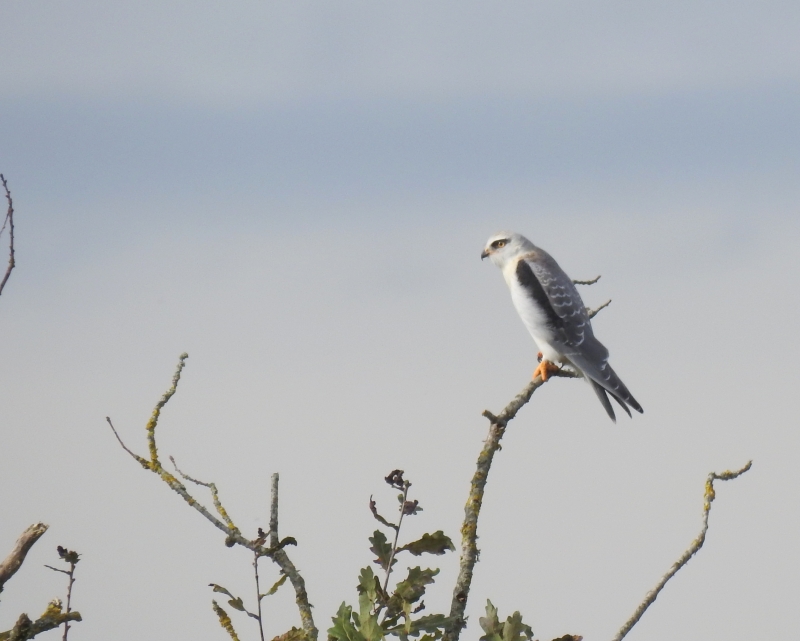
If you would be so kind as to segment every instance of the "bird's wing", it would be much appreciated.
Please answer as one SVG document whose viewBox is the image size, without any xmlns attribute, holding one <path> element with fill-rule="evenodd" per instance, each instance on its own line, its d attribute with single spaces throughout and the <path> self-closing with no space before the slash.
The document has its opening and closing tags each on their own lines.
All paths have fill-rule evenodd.
<svg viewBox="0 0 800 641">
<path fill-rule="evenodd" d="M 580 296 L 572 281 L 546 251 L 537 250 L 519 258 L 516 269 L 517 278 L 520 284 L 538 305 L 545 315 L 548 326 L 554 334 L 554 338 L 563 346 L 569 348 L 579 348 L 589 337 L 593 338 L 590 320 Z M 609 354 L 605 350 L 605 359 Z M 606 349 L 595 341 L 604 350 Z"/>
<path fill-rule="evenodd" d="M 644 411 L 608 363 L 609 354 L 604 345 L 594 337 L 590 319 L 580 296 L 573 282 L 550 255 L 539 249 L 522 257 L 517 264 L 517 276 L 520 283 L 543 311 L 561 353 L 590 380 L 595 391 L 610 417 L 614 420 L 614 413 L 606 395 L 606 391 L 630 414 L 628 405 L 640 412 Z"/>
</svg>

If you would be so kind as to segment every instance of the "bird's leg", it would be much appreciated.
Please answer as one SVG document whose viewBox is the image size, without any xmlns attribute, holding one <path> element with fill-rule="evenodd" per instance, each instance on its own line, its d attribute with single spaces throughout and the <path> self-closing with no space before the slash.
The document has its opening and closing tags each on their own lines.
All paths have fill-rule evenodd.
<svg viewBox="0 0 800 641">
<path fill-rule="evenodd" d="M 537 353 L 537 362 L 540 363 L 542 362 L 543 358 L 543 354 L 541 351 Z"/>
<path fill-rule="evenodd" d="M 540 376 L 543 382 L 546 382 L 552 373 L 558 372 L 561 368 L 550 360 L 542 360 L 533 373 L 532 378 L 534 379 L 538 376 Z"/>
</svg>

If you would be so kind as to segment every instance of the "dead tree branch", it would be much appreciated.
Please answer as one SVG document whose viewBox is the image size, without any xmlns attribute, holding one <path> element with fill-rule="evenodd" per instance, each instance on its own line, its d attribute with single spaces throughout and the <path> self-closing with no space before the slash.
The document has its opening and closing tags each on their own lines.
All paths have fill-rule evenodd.
<svg viewBox="0 0 800 641">
<path fill-rule="evenodd" d="M 482 413 L 491 422 L 489 432 L 477 462 L 477 467 L 471 482 L 469 495 L 465 508 L 465 518 L 461 529 L 462 541 L 459 571 L 453 595 L 449 617 L 453 622 L 452 627 L 444 633 L 444 641 L 457 641 L 461 631 L 467 624 L 464 617 L 475 564 L 478 558 L 477 537 L 477 526 L 489 472 L 495 454 L 500 448 L 500 442 L 508 424 L 525 404 L 529 402 L 533 394 L 545 382 L 538 375 L 496 416 L 487 410 Z M 561 369 L 550 376 L 573 378 L 578 376 L 573 372 Z"/>
<path fill-rule="evenodd" d="M 135 453 L 125 445 L 115 428 L 110 418 L 106 419 L 118 441 L 125 451 L 145 469 L 156 474 L 190 506 L 226 535 L 225 544 L 229 547 L 240 545 L 252 551 L 258 556 L 266 556 L 273 560 L 288 577 L 295 590 L 296 599 L 304 632 L 309 641 L 317 641 L 318 631 L 314 623 L 311 609 L 303 578 L 289 558 L 284 549 L 285 545 L 296 544 L 295 540 L 289 537 L 269 547 L 265 547 L 260 539 L 250 540 L 243 536 L 223 507 L 214 484 L 199 481 L 184 474 L 176 468 L 178 475 L 190 482 L 210 489 L 214 505 L 221 519 L 213 514 L 190 494 L 185 485 L 163 467 L 158 455 L 155 432 L 162 410 L 176 391 L 188 354 L 183 353 L 180 357 L 171 385 L 156 405 L 146 427 L 149 455 L 149 460 Z"/>
<path fill-rule="evenodd" d="M 14 228 L 14 221 L 13 216 L 14 212 L 11 194 L 4 176 L 0 173 L 0 182 L 2 182 L 8 204 L 7 212 L 3 224 L 0 228 L 0 236 L 5 229 L 7 225 L 9 229 L 9 261 L 7 269 L 3 278 L 0 282 L 0 294 L 1 294 L 15 266 Z"/>
<path fill-rule="evenodd" d="M 593 279 L 589 280 L 572 280 L 573 284 L 578 285 L 592 285 L 596 283 L 600 280 L 601 276 L 602 275 L 599 275 Z"/>
<path fill-rule="evenodd" d="M 0 641 L 26 641 L 33 638 L 40 633 L 54 629 L 70 621 L 82 621 L 80 613 L 76 611 L 66 613 L 62 612 L 62 606 L 60 600 L 56 599 L 50 603 L 44 613 L 35 621 L 31 621 L 27 614 L 21 614 L 12 630 L 0 633 Z"/>
<path fill-rule="evenodd" d="M 647 593 L 643 601 L 613 639 L 613 641 L 621 641 L 639 621 L 645 612 L 653 603 L 666 584 L 703 546 L 708 528 L 708 521 L 711 505 L 715 498 L 714 481 L 718 480 L 725 481 L 734 479 L 748 471 L 751 467 L 753 461 L 749 461 L 744 467 L 736 471 L 727 471 L 720 473 L 709 473 L 705 486 L 702 526 L 701 531 L 689 547 L 660 580 L 653 590 Z"/>
<path fill-rule="evenodd" d="M 4 585 L 20 568 L 29 550 L 47 530 L 49 526 L 43 523 L 38 523 L 30 526 L 22 533 L 16 542 L 14 547 L 7 557 L 0 565 L 0 591 L 2 591 Z"/>
</svg>

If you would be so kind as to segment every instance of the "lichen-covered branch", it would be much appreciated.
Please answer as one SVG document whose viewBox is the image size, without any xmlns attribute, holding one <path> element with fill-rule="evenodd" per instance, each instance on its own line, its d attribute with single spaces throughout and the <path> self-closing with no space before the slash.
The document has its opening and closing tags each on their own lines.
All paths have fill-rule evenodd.
<svg viewBox="0 0 800 641">
<path fill-rule="evenodd" d="M 30 526 L 22 533 L 16 542 L 13 549 L 0 565 L 0 593 L 4 585 L 20 568 L 29 550 L 47 530 L 49 526 L 43 523 L 38 523 Z"/>
<path fill-rule="evenodd" d="M 270 515 L 269 527 L 270 529 L 270 545 L 274 547 L 278 545 L 279 540 L 278 525 L 279 488 L 279 473 L 273 473 L 271 477 L 271 492 Z"/>
<path fill-rule="evenodd" d="M 709 474 L 705 486 L 702 525 L 701 531 L 688 548 L 661 579 L 655 587 L 649 592 L 633 614 L 614 637 L 612 641 L 621 641 L 639 621 L 645 612 L 655 600 L 668 581 L 700 550 L 704 543 L 708 527 L 708 521 L 711 505 L 715 498 L 714 480 L 720 480 L 725 481 L 734 479 L 751 469 L 752 461 L 750 461 L 740 470 Z"/>
<path fill-rule="evenodd" d="M 271 478 L 271 494 L 270 517 L 270 545 L 274 551 L 271 558 L 280 568 L 283 574 L 287 576 L 295 591 L 297 605 L 300 615 L 303 629 L 307 637 L 313 641 L 318 638 L 318 631 L 314 623 L 313 618 L 304 580 L 282 547 L 278 534 L 279 477 L 278 473 L 274 473 Z"/>
<path fill-rule="evenodd" d="M 595 284 L 600 280 L 601 276 L 602 275 L 599 275 L 593 279 L 589 280 L 574 280 L 573 278 L 573 284 L 578 285 L 591 285 Z"/>
<path fill-rule="evenodd" d="M 451 604 L 450 617 L 453 622 L 452 627 L 444 634 L 444 641 L 457 641 L 461 631 L 466 624 L 464 617 L 475 564 L 478 558 L 477 537 L 477 526 L 488 476 L 494 455 L 500 447 L 500 442 L 508 424 L 531 398 L 533 394 L 544 382 L 538 375 L 496 416 L 487 410 L 482 414 L 491 421 L 489 433 L 477 462 L 477 467 L 471 482 L 469 495 L 465 508 L 465 517 L 461 530 L 462 540 L 459 570 Z M 568 370 L 561 369 L 550 376 L 574 378 L 578 375 Z"/>
<path fill-rule="evenodd" d="M 235 525 L 220 501 L 215 484 L 200 481 L 182 473 L 175 465 L 177 474 L 187 481 L 210 489 L 213 503 L 220 518 L 216 516 L 190 494 L 184 484 L 164 468 L 159 458 L 155 435 L 161 411 L 176 391 L 188 354 L 182 353 L 170 387 L 157 404 L 146 427 L 149 455 L 149 460 L 140 456 L 127 447 L 122 440 L 109 417 L 105 417 L 122 448 L 144 468 L 156 474 L 189 505 L 220 530 L 226 534 L 225 544 L 229 547 L 240 545 L 252 551 L 258 556 L 266 556 L 273 560 L 288 577 L 295 590 L 296 599 L 304 631 L 309 641 L 317 641 L 318 631 L 314 624 L 304 580 L 284 550 L 285 545 L 297 543 L 290 537 L 268 547 L 263 546 L 263 539 L 248 540 Z"/>
<path fill-rule="evenodd" d="M 12 630 L 0 633 L 0 641 L 26 641 L 33 638 L 40 633 L 54 629 L 69 621 L 82 621 L 80 613 L 76 611 L 66 613 L 62 612 L 62 606 L 60 600 L 56 599 L 50 603 L 44 613 L 35 621 L 31 621 L 27 614 L 21 614 Z"/>
<path fill-rule="evenodd" d="M 0 235 L 7 226 L 9 229 L 9 262 L 3 278 L 0 282 L 0 294 L 1 294 L 15 266 L 14 227 L 14 220 L 13 216 L 14 212 L 11 194 L 4 176 L 0 173 L 0 180 L 5 191 L 5 195 L 8 205 L 7 212 L 3 224 L 0 228 Z"/>
</svg>

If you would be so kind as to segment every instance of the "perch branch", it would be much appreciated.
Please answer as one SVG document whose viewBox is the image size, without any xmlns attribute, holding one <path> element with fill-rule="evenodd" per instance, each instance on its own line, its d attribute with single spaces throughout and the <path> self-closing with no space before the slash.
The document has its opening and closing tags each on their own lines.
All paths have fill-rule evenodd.
<svg viewBox="0 0 800 641">
<path fill-rule="evenodd" d="M 702 526 L 701 531 L 681 557 L 673 564 L 669 570 L 660 580 L 653 590 L 647 593 L 643 601 L 613 639 L 613 641 L 621 641 L 639 621 L 645 612 L 653 603 L 666 584 L 703 546 L 708 528 L 708 521 L 711 505 L 715 498 L 714 481 L 718 480 L 725 481 L 734 479 L 748 471 L 751 467 L 753 461 L 749 461 L 743 468 L 735 471 L 727 471 L 720 473 L 712 473 L 708 475 L 705 486 Z"/>
<path fill-rule="evenodd" d="M 14 212 L 11 194 L 4 176 L 0 173 L 0 180 L 5 191 L 5 196 L 8 203 L 7 213 L 2 226 L 0 229 L 0 235 L 7 225 L 9 228 L 9 261 L 7 269 L 3 278 L 0 282 L 0 294 L 1 294 L 15 266 L 14 228 L 14 221 L 13 216 Z"/>
<path fill-rule="evenodd" d="M 14 547 L 7 557 L 0 565 L 0 591 L 2 591 L 4 585 L 20 568 L 29 550 L 47 530 L 49 526 L 43 523 L 38 523 L 30 526 L 22 533 L 16 542 Z"/>
<path fill-rule="evenodd" d="M 469 495 L 465 508 L 465 518 L 461 529 L 462 541 L 459 571 L 453 595 L 449 617 L 453 622 L 452 627 L 444 633 L 444 641 L 457 641 L 461 631 L 467 624 L 464 617 L 475 564 L 478 558 L 477 537 L 477 525 L 489 472 L 494 455 L 500 448 L 500 442 L 508 424 L 531 398 L 533 394 L 543 383 L 542 377 L 537 376 L 496 416 L 487 410 L 482 413 L 490 422 L 489 432 L 477 462 L 477 467 L 471 482 Z M 574 378 L 578 375 L 568 370 L 561 369 L 550 376 Z"/>
<path fill-rule="evenodd" d="M 164 469 L 159 459 L 155 433 L 161 411 L 176 391 L 188 354 L 184 353 L 180 356 L 171 386 L 158 402 L 146 426 L 149 455 L 149 460 L 136 454 L 126 446 L 114 427 L 111 419 L 107 417 L 107 421 L 122 448 L 145 469 L 156 474 L 191 507 L 197 511 L 217 528 L 226 534 L 225 544 L 229 547 L 240 545 L 252 551 L 258 556 L 266 556 L 273 560 L 289 578 L 295 590 L 296 599 L 304 631 L 309 641 L 317 641 L 318 631 L 314 624 L 311 608 L 303 579 L 283 548 L 288 544 L 295 544 L 294 539 L 288 538 L 266 548 L 258 539 L 251 541 L 242 535 L 241 531 L 235 526 L 222 505 L 214 484 L 200 481 L 183 474 L 176 466 L 177 474 L 188 481 L 210 489 L 216 510 L 222 518 L 218 518 L 192 496 L 182 482 L 172 474 Z"/>
<path fill-rule="evenodd" d="M 589 280 L 572 280 L 573 284 L 578 285 L 592 285 L 596 283 L 600 280 L 601 276 L 602 275 L 599 275 L 593 279 Z"/>
</svg>

